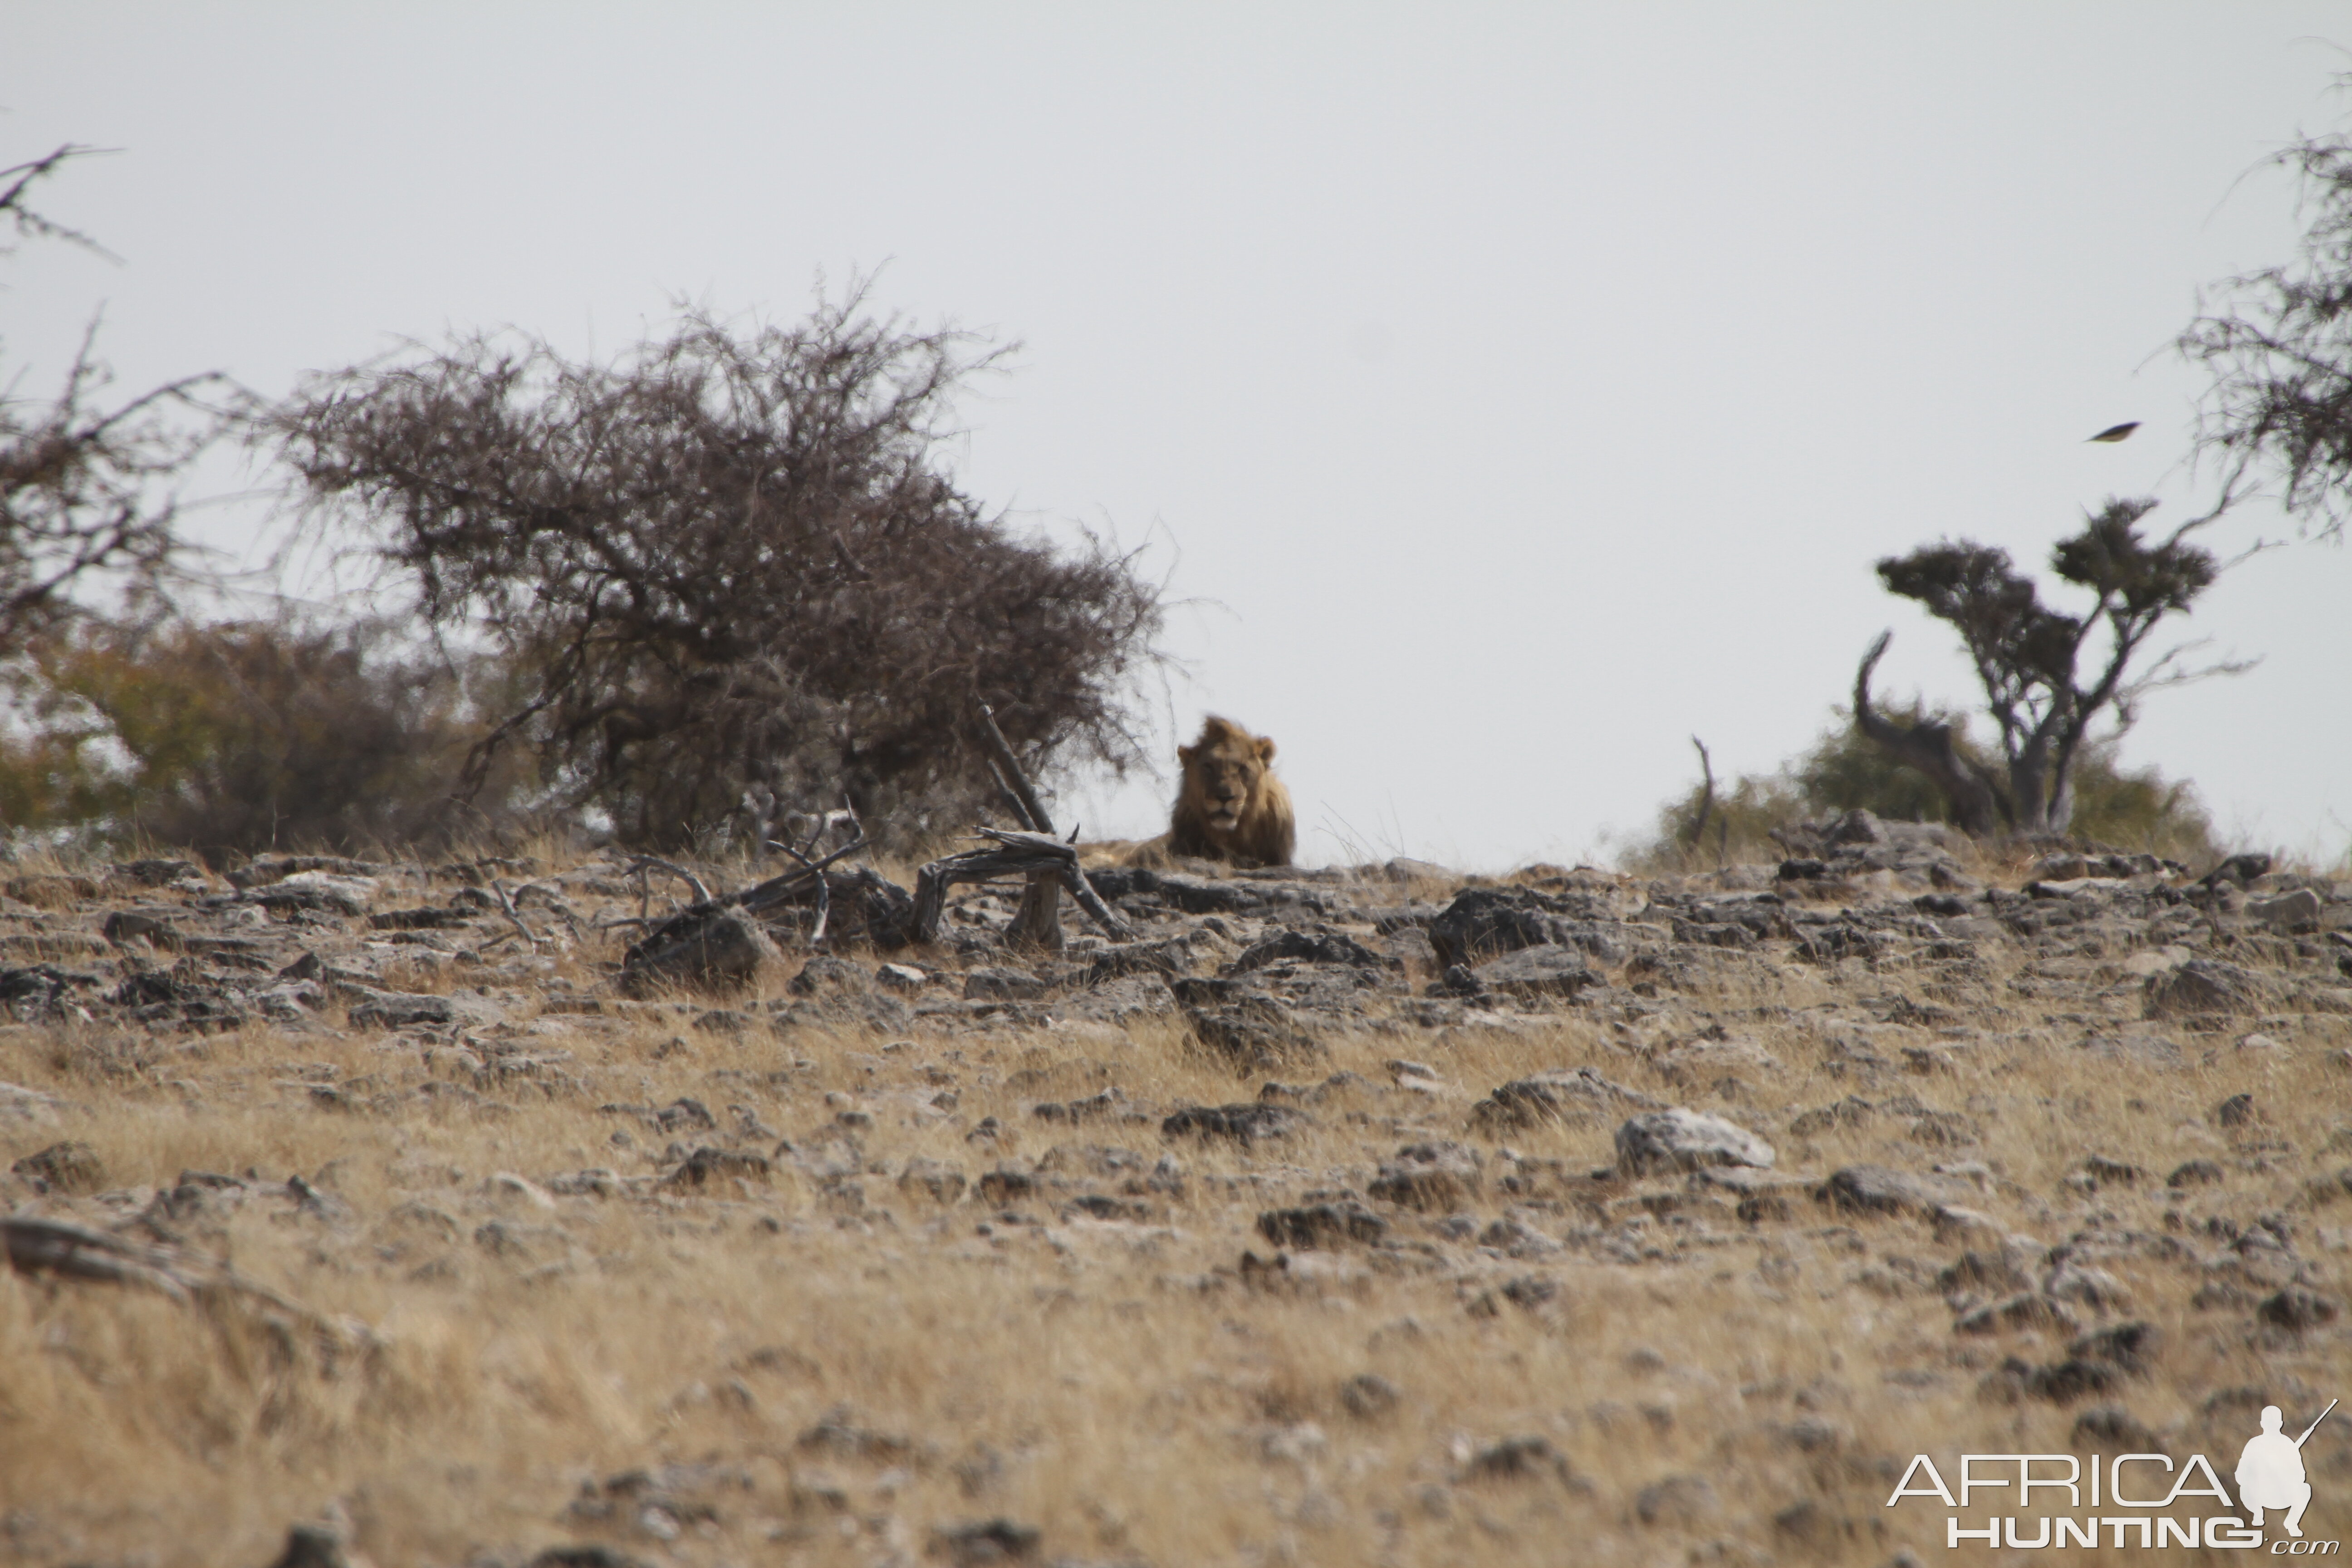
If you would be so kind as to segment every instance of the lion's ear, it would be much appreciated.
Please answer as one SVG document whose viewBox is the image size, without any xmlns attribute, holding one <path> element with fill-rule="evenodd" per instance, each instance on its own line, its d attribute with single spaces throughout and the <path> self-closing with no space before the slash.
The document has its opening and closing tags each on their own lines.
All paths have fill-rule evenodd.
<svg viewBox="0 0 2352 1568">
<path fill-rule="evenodd" d="M 1180 765 L 1189 768 L 1198 757 L 1199 750 L 1197 746 L 1179 746 Z"/>
<path fill-rule="evenodd" d="M 1271 738 L 1260 737 L 1256 743 L 1257 755 L 1262 763 L 1270 763 L 1276 753 L 1276 744 Z"/>
</svg>

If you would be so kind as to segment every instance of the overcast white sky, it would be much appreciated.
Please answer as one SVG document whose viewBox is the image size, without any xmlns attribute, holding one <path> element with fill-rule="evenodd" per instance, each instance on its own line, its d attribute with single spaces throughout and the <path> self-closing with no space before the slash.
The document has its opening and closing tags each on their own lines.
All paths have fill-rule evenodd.
<svg viewBox="0 0 2352 1568">
<path fill-rule="evenodd" d="M 603 354 L 664 330 L 681 297 L 726 313 L 800 314 L 817 280 L 882 268 L 874 299 L 925 326 L 946 319 L 1024 345 L 1012 374 L 967 404 L 966 481 L 1029 527 L 1109 527 L 1204 606 L 1172 616 L 1175 722 L 1220 710 L 1278 739 L 1308 862 L 1402 852 L 1476 868 L 1597 855 L 1695 779 L 1694 731 L 1726 771 L 1763 771 L 1811 741 L 1878 630 L 1896 630 L 1881 688 L 1960 701 L 1972 688 L 1948 633 L 1876 586 L 1872 562 L 1947 533 L 1999 542 L 2038 569 L 2052 540 L 2110 494 L 2158 494 L 2176 519 L 2204 494 L 2182 468 L 2196 377 L 2164 353 L 2204 283 L 2289 258 L 2300 228 L 2285 178 L 2245 171 L 2295 133 L 2341 124 L 2352 18 L 2339 4 L 1370 5 L 38 5 L 17 0 L 0 22 L 0 165 L 72 142 L 125 149 L 53 182 L 41 204 L 125 259 L 28 246 L 0 281 L 8 372 L 46 391 L 94 308 L 126 386 L 217 367 L 266 394 L 411 338 L 507 323 Z M 2125 756 L 2193 779 L 2233 837 L 2336 858 L 2352 835 L 2352 554 L 2297 542 L 2228 575 L 2187 626 L 2260 669 L 2154 699 Z M 1152 832 L 1161 787 L 1150 782 L 1082 801 L 1089 836 Z M 2225 549 L 2290 527 L 2258 507 L 2220 532 Z M 215 536 L 246 545 L 254 512 L 220 509 Z M 2091 432 L 2136 417 L 2132 441 L 2085 446 Z"/>
</svg>

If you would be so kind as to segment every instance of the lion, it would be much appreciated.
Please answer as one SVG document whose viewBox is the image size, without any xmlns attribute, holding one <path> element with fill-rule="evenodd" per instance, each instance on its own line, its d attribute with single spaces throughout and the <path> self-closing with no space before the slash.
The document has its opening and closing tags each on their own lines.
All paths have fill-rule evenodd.
<svg viewBox="0 0 2352 1568">
<path fill-rule="evenodd" d="M 1178 749 L 1182 775 L 1166 844 L 1168 852 L 1246 866 L 1286 867 L 1292 863 L 1296 835 L 1293 805 L 1286 786 L 1268 769 L 1276 749 L 1273 740 L 1254 735 L 1227 719 L 1207 716 L 1196 742 Z"/>
<path fill-rule="evenodd" d="M 1102 840 L 1080 848 L 1081 864 L 1088 868 L 1134 868 L 1161 870 L 1177 869 L 1180 858 L 1219 860 L 1244 868 L 1288 866 L 1295 847 L 1295 816 L 1287 788 L 1267 770 L 1276 744 L 1221 717 L 1209 716 L 1195 743 L 1178 748 L 1181 775 L 1170 831 L 1146 840 Z"/>
</svg>

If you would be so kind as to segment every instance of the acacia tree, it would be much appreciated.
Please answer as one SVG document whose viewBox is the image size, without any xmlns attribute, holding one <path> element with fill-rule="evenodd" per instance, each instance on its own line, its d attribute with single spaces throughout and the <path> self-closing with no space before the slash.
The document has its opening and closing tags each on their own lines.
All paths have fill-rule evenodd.
<svg viewBox="0 0 2352 1568">
<path fill-rule="evenodd" d="M 355 518 L 380 560 L 413 583 L 426 618 L 489 638 L 516 671 L 520 694 L 474 754 L 473 779 L 504 746 L 534 747 L 549 781 L 646 844 L 683 842 L 734 809 L 749 790 L 822 806 L 847 796 L 880 837 L 906 840 L 961 826 L 995 790 L 969 726 L 984 699 L 1033 772 L 1082 760 L 1121 768 L 1140 756 L 1123 700 L 1161 622 L 1157 588 L 1100 543 L 1066 554 L 1020 538 L 956 484 L 939 451 L 954 393 L 997 355 L 955 331 L 917 332 L 863 315 L 856 290 L 799 324 L 738 334 L 703 315 L 609 364 L 569 362 L 542 342 L 473 335 L 402 363 L 357 367 L 315 377 L 273 416 L 269 429 L 321 516 Z"/>
<path fill-rule="evenodd" d="M 217 374 L 188 377 L 109 407 L 103 396 L 110 374 L 96 357 L 94 321 L 55 396 L 43 402 L 0 395 L 0 657 L 20 652 L 28 641 L 87 613 L 82 595 L 100 583 L 133 594 L 152 593 L 172 577 L 188 552 L 175 529 L 174 506 L 154 489 L 221 434 L 228 409 L 204 402 L 206 393 L 234 396 L 235 389 Z M 105 255 L 92 239 L 37 212 L 27 199 L 33 185 L 92 150 L 68 144 L 38 160 L 0 171 L 0 214 L 8 221 L 12 242 L 0 243 L 0 258 L 14 253 L 16 240 L 54 237 Z"/>
<path fill-rule="evenodd" d="M 2101 714 L 2113 713 L 2118 733 L 2135 720 L 2138 700 L 2154 688 L 2245 668 L 2226 663 L 2191 671 L 2179 666 L 2178 648 L 2133 672 L 2158 623 L 2189 608 L 2217 578 L 2222 564 L 2187 536 L 2221 515 L 2219 510 L 2191 520 L 2160 541 L 2143 540 L 2137 525 L 2158 503 L 2149 500 L 2112 500 L 2078 531 L 2055 544 L 2051 567 L 2060 579 L 2091 592 L 2093 603 L 2079 616 L 2045 605 L 2033 580 L 2018 573 L 2006 551 L 1964 540 L 1931 544 L 1876 563 L 1887 591 L 1916 601 L 1958 633 L 1974 666 L 2000 740 L 2004 769 L 1990 768 L 1964 751 L 1953 725 L 1930 718 L 1906 726 L 1872 707 L 1870 679 L 1893 634 L 1876 638 L 1858 668 L 1854 694 L 1855 724 L 1892 756 L 1927 775 L 1948 797 L 1954 824 L 1979 837 L 2007 827 L 2024 833 L 2064 833 L 2073 818 L 2074 771 Z"/>
<path fill-rule="evenodd" d="M 2201 313 L 2175 342 L 2179 353 L 2207 369 L 2214 378 L 2199 411 L 2200 449 L 2221 458 L 2231 490 L 2253 468 L 2272 468 L 2284 481 L 2284 505 L 2309 525 L 2340 539 L 2352 510 L 2352 138 L 2340 134 L 2304 138 L 2268 161 L 2296 174 L 2304 209 L 2311 215 L 2296 263 L 2239 276 L 2221 284 L 2225 304 L 2217 313 Z"/>
</svg>

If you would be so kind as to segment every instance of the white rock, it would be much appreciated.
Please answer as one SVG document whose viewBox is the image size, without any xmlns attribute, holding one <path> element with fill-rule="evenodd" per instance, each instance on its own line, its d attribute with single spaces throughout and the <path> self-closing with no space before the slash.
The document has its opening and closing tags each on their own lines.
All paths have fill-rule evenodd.
<svg viewBox="0 0 2352 1568">
<path fill-rule="evenodd" d="M 1630 1175 L 1675 1171 L 1694 1171 L 1706 1166 L 1728 1164 L 1769 1168 L 1775 1163 L 1775 1152 L 1764 1139 L 1722 1118 L 1678 1107 L 1633 1117 L 1620 1127 L 1615 1141 L 1620 1169 Z"/>
<path fill-rule="evenodd" d="M 48 1093 L 0 1081 L 0 1125 L 15 1122 L 46 1125 L 55 1121 L 61 1102 Z"/>
<path fill-rule="evenodd" d="M 493 1198 L 520 1201 L 529 1206 L 549 1212 L 554 1211 L 557 1205 L 554 1198 L 547 1190 L 527 1178 L 514 1173 L 499 1172 L 488 1176 L 484 1184 L 485 1193 Z"/>
</svg>

